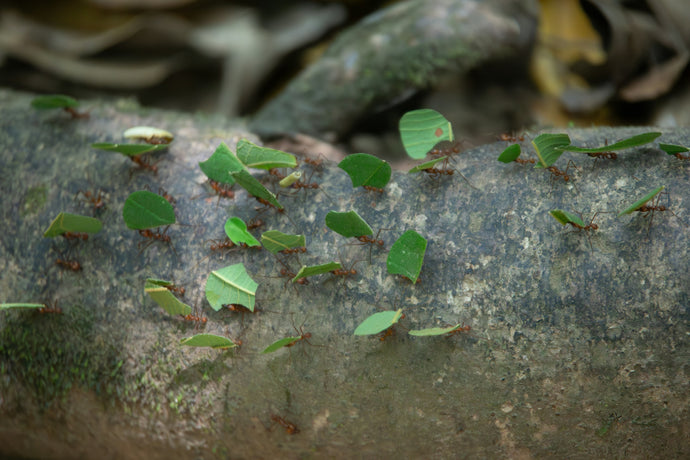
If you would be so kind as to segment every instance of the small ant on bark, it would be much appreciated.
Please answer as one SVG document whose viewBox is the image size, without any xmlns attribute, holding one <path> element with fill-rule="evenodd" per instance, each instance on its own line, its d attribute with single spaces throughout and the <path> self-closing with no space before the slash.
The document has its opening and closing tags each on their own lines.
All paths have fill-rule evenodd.
<svg viewBox="0 0 690 460">
<path fill-rule="evenodd" d="M 65 269 L 68 269 L 74 272 L 80 271 L 82 268 L 79 262 L 75 260 L 65 260 L 58 258 L 55 262 L 55 264 Z"/>
<path fill-rule="evenodd" d="M 177 286 L 174 284 L 170 284 L 165 286 L 165 288 L 181 297 L 184 297 L 186 290 L 185 288 L 181 286 Z"/>
<path fill-rule="evenodd" d="M 383 188 L 379 188 L 368 185 L 363 185 L 362 187 L 366 190 L 370 192 L 375 192 L 381 194 L 385 193 Z"/>
<path fill-rule="evenodd" d="M 80 199 L 83 201 L 92 205 L 94 214 L 106 208 L 106 204 L 103 198 L 103 192 L 99 189 L 97 193 L 89 191 L 78 191 L 75 197 Z"/>
<path fill-rule="evenodd" d="M 68 240 L 78 240 L 80 239 L 84 241 L 87 241 L 89 237 L 88 233 L 82 232 L 71 232 L 67 231 L 69 232 L 63 232 L 61 236 Z"/>
<path fill-rule="evenodd" d="M 518 142 L 522 142 L 525 140 L 524 135 L 519 135 L 504 133 L 503 133 L 499 135 L 499 140 L 502 141 L 512 142 L 514 143 Z"/>
<path fill-rule="evenodd" d="M 139 168 L 144 170 L 148 170 L 156 174 L 157 174 L 158 169 L 156 164 L 152 164 L 144 160 L 143 157 L 144 153 L 139 155 L 129 156 L 130 160 L 136 164 Z"/>
<path fill-rule="evenodd" d="M 158 230 L 155 232 L 150 229 L 139 229 L 138 232 L 141 236 L 148 239 L 148 241 L 141 241 L 139 244 L 139 253 L 143 252 L 147 248 L 156 241 L 161 241 L 169 244 L 175 254 L 177 253 L 172 245 L 171 238 L 167 233 L 169 226 L 168 224 L 162 232 Z"/>
<path fill-rule="evenodd" d="M 271 414 L 271 420 L 275 423 L 281 425 L 285 430 L 287 434 L 296 434 L 300 432 L 296 425 L 288 421 L 282 417 L 275 414 Z"/>
<path fill-rule="evenodd" d="M 202 326 L 206 324 L 208 320 L 206 317 L 203 317 L 196 307 L 194 312 L 182 316 L 183 320 L 189 322 L 195 322 L 195 330 Z"/>
<path fill-rule="evenodd" d="M 41 314 L 62 314 L 62 309 L 58 306 L 57 301 L 53 301 L 55 302 L 46 302 L 46 304 L 42 307 L 37 310 Z"/>
<path fill-rule="evenodd" d="M 211 187 L 219 197 L 233 199 L 235 195 L 234 191 L 230 189 L 228 185 L 220 183 L 209 178 L 208 182 Z"/>
</svg>

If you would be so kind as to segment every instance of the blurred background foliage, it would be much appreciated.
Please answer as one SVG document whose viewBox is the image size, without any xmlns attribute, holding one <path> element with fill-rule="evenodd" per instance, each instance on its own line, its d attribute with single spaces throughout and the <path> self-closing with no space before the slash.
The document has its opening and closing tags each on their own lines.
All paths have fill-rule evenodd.
<svg viewBox="0 0 690 460">
<path fill-rule="evenodd" d="M 0 8 L 0 86 L 41 93 L 63 93 L 79 98 L 133 96 L 143 105 L 186 111 L 218 112 L 230 116 L 253 116 L 304 70 L 315 63 L 341 31 L 354 27 L 367 15 L 380 13 L 390 4 L 407 2 L 359 1 L 281 2 L 277 1 L 227 2 L 208 0 L 102 0 L 28 1 L 6 0 Z M 501 132 L 517 133 L 534 126 L 647 124 L 665 126 L 689 125 L 688 49 L 690 45 L 690 11 L 685 0 L 534 0 L 535 29 L 529 52 L 490 61 L 468 72 L 444 74 L 405 100 L 395 100 L 381 112 L 367 114 L 352 128 L 324 138 L 339 142 L 344 151 L 393 152 L 400 148 L 396 122 L 404 111 L 425 106 L 438 110 L 453 122 L 456 134 L 470 145 L 495 140 Z M 488 1 L 494 9 L 508 8 L 518 0 Z M 337 107 L 319 107 L 314 110 L 337 110 Z"/>
</svg>

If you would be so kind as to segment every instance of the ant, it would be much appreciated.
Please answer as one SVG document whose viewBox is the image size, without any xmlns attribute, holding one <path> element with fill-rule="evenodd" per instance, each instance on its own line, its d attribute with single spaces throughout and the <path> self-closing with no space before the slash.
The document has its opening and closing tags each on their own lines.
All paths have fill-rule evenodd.
<svg viewBox="0 0 690 460">
<path fill-rule="evenodd" d="M 454 168 L 447 167 L 449 166 L 450 155 L 448 158 L 444 159 L 441 165 L 441 168 L 429 167 L 421 171 L 427 174 L 434 179 L 438 179 L 444 176 L 453 176 L 456 172 L 469 185 L 476 190 L 476 187 L 473 186 L 466 177 Z"/>
<path fill-rule="evenodd" d="M 532 158 L 527 159 L 523 159 L 518 157 L 513 161 L 515 162 L 522 165 L 533 164 L 535 164 L 536 160 Z"/>
<path fill-rule="evenodd" d="M 213 180 L 209 178 L 208 182 L 211 187 L 216 193 L 220 197 L 228 198 L 233 199 L 235 195 L 234 191 L 231 190 L 227 184 L 223 184 Z"/>
<path fill-rule="evenodd" d="M 273 168 L 269 170 L 269 174 L 272 176 L 274 176 L 277 180 L 281 180 L 285 178 L 287 176 L 286 175 L 281 173 L 279 168 Z"/>
<path fill-rule="evenodd" d="M 307 248 L 303 246 L 299 247 L 287 248 L 278 252 L 285 254 L 292 254 L 305 253 L 307 252 Z"/>
<path fill-rule="evenodd" d="M 61 233 L 63 237 L 68 240 L 78 240 L 80 239 L 84 241 L 87 241 L 89 237 L 88 233 L 82 232 L 72 232 L 68 231 L 68 232 Z"/>
<path fill-rule="evenodd" d="M 522 142 L 525 140 L 524 135 L 516 135 L 505 133 L 503 133 L 499 135 L 499 140 L 504 141 L 512 142 L 514 143 L 518 142 Z"/>
<path fill-rule="evenodd" d="M 176 203 L 176 199 L 170 194 L 162 187 L 158 187 L 158 195 L 162 196 L 167 201 L 172 205 L 174 206 Z M 151 191 L 149 186 L 147 185 L 146 184 L 145 189 Z"/>
<path fill-rule="evenodd" d="M 412 280 L 408 277 L 404 275 L 397 275 L 404 279 L 410 282 L 412 282 Z M 421 281 L 421 277 L 420 279 L 419 275 L 414 283 L 415 284 L 419 284 Z"/>
<path fill-rule="evenodd" d="M 663 205 L 659 205 L 660 200 L 662 195 L 669 195 L 668 192 L 661 192 L 651 201 L 651 205 L 646 203 L 634 211 L 644 213 L 641 217 L 645 218 L 651 215 L 648 228 L 648 233 L 651 228 L 655 211 L 656 212 L 663 212 L 668 211 L 675 216 L 675 215 L 667 206 Z"/>
<path fill-rule="evenodd" d="M 157 174 L 158 169 L 156 165 L 145 161 L 142 157 L 143 153 L 139 155 L 129 156 L 130 160 L 136 164 L 137 164 L 140 169 L 150 170 L 151 171 L 155 174 Z"/>
<path fill-rule="evenodd" d="M 255 313 L 259 311 L 258 307 L 255 307 L 253 311 L 243 305 L 239 304 L 222 304 L 222 307 L 226 308 L 230 311 L 237 313 L 241 313 L 241 317 L 242 325 L 244 324 L 244 316 L 246 312 L 251 314 Z M 239 345 L 241 345 L 241 342 L 235 341 Z"/>
<path fill-rule="evenodd" d="M 369 253 L 369 261 L 371 265 L 371 256 L 374 245 L 377 245 L 381 248 L 385 247 L 385 243 L 382 239 L 378 239 L 379 235 L 382 230 L 390 230 L 386 229 L 380 228 L 377 233 L 375 237 L 372 237 L 368 235 L 361 235 L 355 238 L 363 245 L 370 244 Z"/>
<path fill-rule="evenodd" d="M 247 224 L 247 229 L 249 230 L 258 228 L 264 225 L 265 223 L 263 220 L 259 219 L 251 219 Z"/>
<path fill-rule="evenodd" d="M 62 313 L 62 309 L 57 305 L 57 301 L 55 301 L 51 304 L 47 302 L 44 306 L 44 307 L 39 308 L 38 311 L 41 314 L 60 314 Z"/>
<path fill-rule="evenodd" d="M 378 337 L 381 342 L 385 341 L 388 337 L 392 337 L 397 334 L 396 333 L 395 325 L 399 323 L 395 323 L 395 324 L 393 324 L 385 330 L 380 333 L 379 333 Z M 401 320 L 405 318 L 405 314 L 402 314 L 399 319 Z"/>
<path fill-rule="evenodd" d="M 690 154 L 686 156 L 679 152 L 673 154 L 677 159 L 684 160 L 690 160 Z"/>
<path fill-rule="evenodd" d="M 441 146 L 443 147 L 436 146 L 431 150 L 429 151 L 429 155 L 434 156 L 443 156 L 445 155 L 449 157 L 460 153 L 460 142 L 458 141 L 449 145 Z"/>
<path fill-rule="evenodd" d="M 206 324 L 208 319 L 205 317 L 201 316 L 200 312 L 193 312 L 182 316 L 183 320 L 189 322 L 194 322 L 195 324 L 195 329 L 200 327 L 201 326 Z M 195 310 L 197 310 L 196 307 Z"/>
<path fill-rule="evenodd" d="M 304 157 L 306 158 L 303 158 L 303 162 L 315 168 L 320 168 L 323 161 L 322 159 L 313 159 L 308 157 Z"/>
<path fill-rule="evenodd" d="M 593 222 L 599 213 L 600 212 L 596 212 L 592 217 L 589 222 L 589 224 L 583 226 L 575 222 L 570 221 L 566 223 L 570 224 L 573 227 L 579 232 L 583 231 L 587 232 L 598 230 L 598 225 Z M 591 238 L 588 232 L 587 233 L 588 242 L 591 250 L 592 250 Z"/>
<path fill-rule="evenodd" d="M 99 189 L 97 194 L 94 192 L 88 191 L 78 191 L 75 197 L 80 198 L 81 200 L 91 204 L 93 207 L 93 212 L 95 213 L 105 209 L 106 205 L 103 199 L 103 192 Z"/>
<path fill-rule="evenodd" d="M 296 434 L 300 432 L 296 425 L 286 420 L 282 417 L 275 414 L 271 414 L 271 420 L 275 423 L 281 425 L 285 430 L 287 434 Z"/>
<path fill-rule="evenodd" d="M 617 155 L 615 152 L 611 151 L 607 151 L 605 152 L 587 152 L 587 155 L 594 158 L 599 159 L 604 159 L 615 160 L 617 159 Z"/>
<path fill-rule="evenodd" d="M 570 182 L 571 177 L 568 173 L 568 171 L 572 165 L 576 170 L 577 168 L 574 163 L 570 159 L 565 171 L 563 171 L 552 165 L 546 168 L 552 174 L 551 178 L 553 182 L 559 178 L 559 177 L 563 178 L 563 182 Z"/>
<path fill-rule="evenodd" d="M 366 190 L 370 192 L 375 192 L 381 194 L 385 193 L 383 188 L 378 188 L 373 186 L 367 185 L 363 185 L 362 187 Z"/>
<path fill-rule="evenodd" d="M 68 269 L 75 272 L 80 271 L 82 268 L 80 264 L 77 260 L 65 260 L 58 258 L 55 262 L 55 264 L 63 268 Z"/>
<path fill-rule="evenodd" d="M 464 325 L 463 323 L 463 325 L 447 333 L 446 332 L 446 336 L 450 336 L 457 335 L 461 333 L 466 333 L 470 332 L 471 328 L 469 325 Z"/>
<path fill-rule="evenodd" d="M 140 253 L 147 248 L 156 241 L 161 241 L 170 244 L 176 255 L 176 252 L 171 243 L 171 238 L 168 234 L 167 236 L 168 224 L 162 232 L 158 231 L 154 232 L 150 229 L 139 229 L 138 232 L 142 237 L 150 239 L 147 241 L 143 241 L 138 244 L 140 248 L 139 253 Z"/>
<path fill-rule="evenodd" d="M 184 287 L 175 285 L 176 284 L 170 284 L 165 286 L 165 288 L 169 290 L 169 291 L 179 295 L 180 297 L 184 297 L 186 290 Z"/>
<path fill-rule="evenodd" d="M 229 238 L 225 238 L 227 239 L 221 241 L 215 240 L 213 244 L 211 244 L 210 249 L 212 251 L 218 251 L 224 249 L 230 249 L 236 246 Z"/>
</svg>

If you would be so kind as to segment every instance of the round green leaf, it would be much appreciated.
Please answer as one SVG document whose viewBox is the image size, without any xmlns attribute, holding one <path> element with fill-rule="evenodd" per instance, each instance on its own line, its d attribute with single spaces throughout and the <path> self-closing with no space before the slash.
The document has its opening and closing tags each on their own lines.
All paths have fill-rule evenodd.
<svg viewBox="0 0 690 460">
<path fill-rule="evenodd" d="M 134 192 L 126 199 L 123 209 L 123 218 L 128 228 L 138 230 L 173 224 L 176 220 L 173 206 L 163 197 L 152 192 L 143 190 Z"/>
<path fill-rule="evenodd" d="M 365 235 L 372 235 L 373 231 L 366 221 L 354 210 L 347 212 L 340 212 L 332 211 L 328 212 L 325 218 L 325 222 L 328 228 L 345 237 L 357 237 Z"/>
<path fill-rule="evenodd" d="M 284 250 L 296 247 L 301 247 L 306 246 L 306 240 L 304 235 L 300 235 L 286 234 L 276 230 L 269 230 L 271 231 L 264 232 L 261 237 L 261 242 L 266 249 L 273 254 L 277 253 Z"/>
<path fill-rule="evenodd" d="M 72 214 L 70 213 L 60 212 L 52 222 L 48 229 L 44 233 L 43 237 L 53 237 L 61 235 L 67 232 L 98 233 L 102 228 L 102 224 L 100 220 L 92 217 Z"/>
<path fill-rule="evenodd" d="M 43 308 L 47 306 L 45 304 L 33 303 L 1 303 L 0 306 L 0 310 L 10 309 L 23 308 L 32 308 L 30 309 Z"/>
<path fill-rule="evenodd" d="M 354 187 L 365 186 L 370 186 L 378 188 L 384 188 L 388 183 L 391 176 L 391 166 L 387 162 L 369 154 L 361 153 L 346 156 L 338 165 L 342 169 L 349 175 Z"/>
<path fill-rule="evenodd" d="M 278 340 L 267 347 L 260 353 L 264 354 L 274 352 L 282 348 L 290 345 L 300 340 L 303 337 L 297 336 L 299 337 L 288 337 Z"/>
<path fill-rule="evenodd" d="M 368 317 L 358 325 L 354 332 L 354 335 L 370 335 L 377 334 L 392 326 L 394 324 L 398 322 L 402 314 L 402 309 L 398 309 L 397 311 L 390 310 L 390 311 L 377 312 Z"/>
<path fill-rule="evenodd" d="M 666 186 L 661 186 L 653 190 L 630 206 L 623 211 L 618 214 L 618 218 L 624 215 L 629 214 L 635 211 L 644 205 L 662 191 Z"/>
<path fill-rule="evenodd" d="M 191 314 L 192 308 L 182 302 L 165 287 L 173 284 L 168 281 L 149 278 L 146 280 L 144 290 L 156 303 L 168 313 L 172 315 L 186 315 Z"/>
<path fill-rule="evenodd" d="M 168 148 L 167 144 L 127 144 L 105 143 L 93 143 L 91 147 L 103 150 L 116 152 L 128 156 L 137 156 L 146 153 L 164 150 Z"/>
<path fill-rule="evenodd" d="M 257 239 L 248 231 L 246 223 L 241 219 L 237 217 L 232 217 L 227 220 L 224 227 L 225 233 L 232 242 L 236 244 L 244 243 L 250 246 L 259 246 L 261 245 Z"/>
<path fill-rule="evenodd" d="M 570 137 L 566 134 L 554 134 L 544 133 L 532 140 L 532 144 L 540 161 L 535 166 L 535 168 L 545 168 L 551 166 L 561 156 L 564 151 L 564 148 L 570 145 Z"/>
<path fill-rule="evenodd" d="M 53 109 L 60 108 L 77 107 L 79 104 L 79 102 L 73 98 L 65 95 L 47 95 L 43 96 L 39 96 L 31 100 L 31 106 L 37 109 Z"/>
<path fill-rule="evenodd" d="M 451 124 L 448 120 L 439 113 L 430 109 L 421 109 L 408 112 L 402 116 L 399 123 L 399 127 L 402 143 L 408 155 L 414 159 L 422 159 L 438 143 L 444 140 L 453 141 L 453 136 Z"/>
<path fill-rule="evenodd" d="M 277 201 L 276 196 L 267 189 L 245 169 L 238 171 L 231 171 L 232 178 L 252 196 L 266 200 L 278 209 L 283 209 L 283 206 Z"/>
<path fill-rule="evenodd" d="M 244 266 L 241 262 L 212 272 L 209 276 L 205 288 L 206 298 L 215 311 L 220 310 L 224 304 L 239 304 L 247 307 L 250 311 L 254 312 L 255 295 L 258 284 L 248 275 Z"/>
<path fill-rule="evenodd" d="M 563 225 L 570 223 L 574 223 L 582 227 L 586 226 L 582 219 L 578 216 L 569 212 L 562 210 L 556 209 L 550 211 L 549 214 L 553 217 L 560 223 Z"/>
<path fill-rule="evenodd" d="M 308 266 L 302 266 L 298 273 L 294 277 L 291 281 L 295 283 L 298 279 L 321 274 L 329 273 L 334 270 L 341 269 L 342 267 L 340 263 L 336 262 L 330 262 L 325 264 Z"/>
<path fill-rule="evenodd" d="M 684 146 L 675 144 L 671 144 L 659 143 L 659 148 L 663 151 L 670 155 L 675 155 L 679 153 L 684 153 L 689 151 L 690 149 Z"/>
<path fill-rule="evenodd" d="M 520 156 L 521 152 L 521 148 L 520 144 L 512 144 L 505 149 L 498 157 L 498 161 L 505 163 L 509 163 L 513 162 Z"/>
<path fill-rule="evenodd" d="M 216 349 L 227 349 L 239 346 L 229 339 L 225 337 L 212 334 L 198 334 L 191 337 L 184 338 L 180 340 L 180 345 L 199 347 L 210 347 Z"/>
<path fill-rule="evenodd" d="M 420 273 L 427 244 L 427 240 L 413 230 L 408 230 L 396 240 L 389 252 L 387 260 L 387 268 L 389 273 L 402 275 L 408 278 L 415 283 Z"/>
<path fill-rule="evenodd" d="M 240 161 L 223 141 L 216 149 L 208 160 L 199 163 L 200 168 L 208 178 L 214 181 L 230 185 L 234 184 L 234 180 L 231 175 L 231 171 L 238 171 L 245 168 Z"/>
<path fill-rule="evenodd" d="M 431 168 L 438 163 L 443 161 L 448 158 L 447 156 L 443 156 L 417 165 L 408 171 L 409 174 L 420 172 L 423 170 Z"/>
<path fill-rule="evenodd" d="M 247 167 L 269 170 L 275 168 L 294 168 L 298 165 L 294 155 L 279 150 L 258 146 L 245 139 L 241 139 L 237 144 L 237 158 Z"/>
</svg>

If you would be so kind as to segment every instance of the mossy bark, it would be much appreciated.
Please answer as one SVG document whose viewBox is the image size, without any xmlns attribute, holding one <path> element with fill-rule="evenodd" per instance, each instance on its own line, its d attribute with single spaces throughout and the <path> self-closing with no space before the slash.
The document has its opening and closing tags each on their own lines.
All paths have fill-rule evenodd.
<svg viewBox="0 0 690 460">
<path fill-rule="evenodd" d="M 199 457 L 393 457 L 598 457 L 616 455 L 675 458 L 688 455 L 688 224 L 688 165 L 651 146 L 621 152 L 617 161 L 594 161 L 583 154 L 565 154 L 558 165 L 573 159 L 581 169 L 570 169 L 571 181 L 551 180 L 549 172 L 495 161 L 505 143 L 480 146 L 458 156 L 456 166 L 476 189 L 455 175 L 439 179 L 396 172 L 383 195 L 353 189 L 345 172 L 327 162 L 310 177 L 323 188 L 279 197 L 286 209 L 284 216 L 269 210 L 259 216 L 269 229 L 306 234 L 308 250 L 299 260 L 307 265 L 341 259 L 359 272 L 345 282 L 326 276 L 295 287 L 278 278 L 282 266 L 266 251 L 241 250 L 209 255 L 209 239 L 222 238 L 226 217 L 254 218 L 258 204 L 239 189 L 234 200 L 213 197 L 198 166 L 223 141 L 232 147 L 242 136 L 258 142 L 254 135 L 224 119 L 144 110 L 126 101 L 88 102 L 89 120 L 71 120 L 67 114 L 32 110 L 29 96 L 4 90 L 0 94 L 1 209 L 0 288 L 2 303 L 58 300 L 62 315 L 5 310 L 0 316 L 0 453 L 30 457 L 98 457 L 109 453 L 128 458 Z M 377 230 L 388 246 L 407 229 L 414 229 L 429 240 L 419 285 L 386 274 L 386 249 L 374 247 L 370 266 L 367 246 L 354 246 L 324 227 L 325 213 L 354 209 Z M 168 315 L 143 294 L 146 277 L 169 279 L 186 286 L 185 301 L 209 318 L 204 331 L 243 340 L 237 352 L 184 348 L 178 341 L 195 333 L 194 326 Z M 124 200 L 135 190 L 161 187 L 176 198 L 177 224 L 168 230 L 174 248 L 158 242 L 140 251 L 141 235 L 126 228 L 121 216 Z M 203 297 L 209 271 L 240 262 L 258 283 L 257 304 L 262 311 L 253 315 L 211 310 Z M 134 125 L 154 125 L 177 135 L 166 154 L 157 155 L 158 175 L 138 169 L 121 155 L 91 149 L 90 143 L 122 140 L 121 132 Z M 102 189 L 107 208 L 95 214 L 105 223 L 102 231 L 77 245 L 41 237 L 58 211 L 92 214 L 90 205 L 74 197 L 78 191 Z M 396 334 L 384 341 L 351 335 L 358 323 L 379 309 L 402 308 L 406 316 Z M 649 217 L 615 215 L 638 197 L 662 183 L 670 193 L 661 202 L 673 210 Z M 567 232 L 547 212 L 555 208 L 598 215 L 596 233 Z M 632 129 L 569 130 L 575 144 L 596 145 L 646 130 Z M 451 337 L 411 338 L 404 329 L 463 322 L 472 326 L 472 333 Z M 276 339 L 295 334 L 294 326 L 312 334 L 309 342 L 265 356 L 259 352 Z M 668 130 L 659 141 L 690 144 L 690 130 Z M 57 256 L 80 260 L 83 269 L 75 274 L 53 265 Z M 275 414 L 297 425 L 301 432 L 292 436 L 270 421 Z"/>
</svg>

